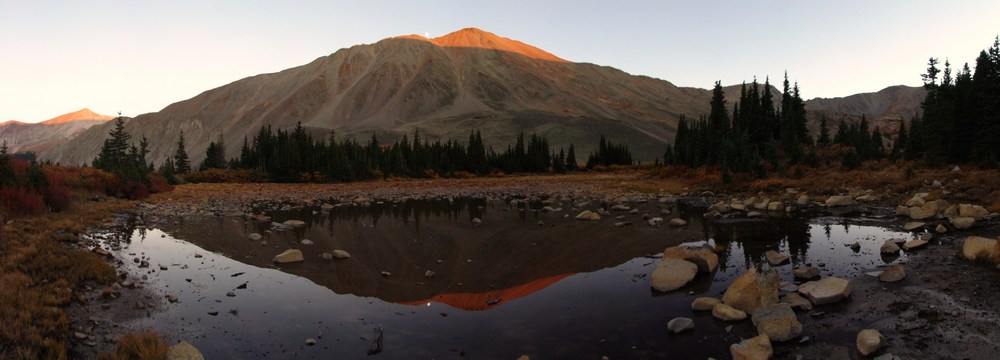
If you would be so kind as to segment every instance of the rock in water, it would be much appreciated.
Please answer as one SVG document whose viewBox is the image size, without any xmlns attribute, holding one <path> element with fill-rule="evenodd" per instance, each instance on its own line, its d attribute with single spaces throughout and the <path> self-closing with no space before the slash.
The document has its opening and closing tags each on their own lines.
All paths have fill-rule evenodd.
<svg viewBox="0 0 1000 360">
<path fill-rule="evenodd" d="M 768 250 L 764 254 L 768 262 L 772 265 L 779 265 L 785 263 L 790 259 L 788 255 L 781 254 L 773 250 Z"/>
<path fill-rule="evenodd" d="M 261 234 L 257 233 L 252 233 L 248 235 L 248 239 L 251 241 L 259 241 L 261 240 L 263 236 Z"/>
<path fill-rule="evenodd" d="M 339 259 L 347 259 L 351 258 L 351 255 L 347 251 L 339 249 L 335 249 L 332 254 L 334 258 Z"/>
<path fill-rule="evenodd" d="M 888 268 L 878 275 L 879 280 L 883 282 L 896 282 L 901 280 L 906 277 L 904 267 L 898 264 Z"/>
<path fill-rule="evenodd" d="M 202 353 L 192 345 L 182 340 L 181 342 L 168 348 L 166 355 L 166 360 L 203 360 L 205 359 Z"/>
<path fill-rule="evenodd" d="M 716 298 L 710 297 L 699 297 L 694 300 L 691 305 L 693 311 L 711 311 L 716 304 L 721 303 L 721 300 Z"/>
<path fill-rule="evenodd" d="M 675 246 L 664 249 L 663 256 L 664 259 L 668 258 L 685 260 L 693 263 L 697 265 L 700 272 L 712 272 L 716 270 L 719 261 L 718 256 L 710 248 L 703 246 L 692 247 L 684 246 Z"/>
<path fill-rule="evenodd" d="M 383 329 L 381 325 L 379 325 L 372 329 L 372 334 L 371 338 L 367 352 L 367 355 L 374 355 L 379 353 L 382 351 L 383 341 Z"/>
<path fill-rule="evenodd" d="M 752 321 L 760 334 L 766 334 L 770 339 L 780 342 L 796 338 L 801 335 L 803 329 L 802 324 L 798 321 L 796 316 L 790 305 L 778 303 L 780 304 L 769 305 L 760 307 L 752 314 Z"/>
<path fill-rule="evenodd" d="M 790 293 L 781 298 L 780 303 L 784 303 L 790 305 L 794 309 L 803 310 L 807 311 L 812 310 L 813 306 L 811 302 L 797 293 Z"/>
<path fill-rule="evenodd" d="M 668 225 L 678 227 L 687 225 L 687 221 L 684 220 L 680 218 L 673 218 L 675 219 L 671 219 L 668 223 Z"/>
<path fill-rule="evenodd" d="M 863 356 L 867 356 L 875 352 L 883 346 L 884 338 L 878 330 L 870 329 L 864 329 L 858 333 L 856 340 L 856 345 L 858 350 Z"/>
<path fill-rule="evenodd" d="M 819 305 L 833 303 L 840 301 L 850 296 L 852 289 L 850 282 L 844 279 L 835 277 L 828 277 L 817 281 L 811 281 L 800 285 L 799 292 L 814 304 Z"/>
<path fill-rule="evenodd" d="M 766 305 L 774 304 L 778 302 L 778 289 L 780 286 L 780 277 L 776 270 L 772 268 L 767 264 L 763 264 L 760 268 L 752 267 L 734 279 L 726 290 L 722 299 L 724 303 L 742 311 L 751 313 L 761 306 Z"/>
<path fill-rule="evenodd" d="M 996 262 L 1000 261 L 1000 246 L 997 239 L 993 239 L 975 236 L 968 236 L 963 243 L 961 253 L 962 257 L 969 260 L 989 261 Z"/>
<path fill-rule="evenodd" d="M 814 279 L 819 276 L 821 271 L 819 267 L 813 266 L 798 265 L 793 268 L 793 275 L 795 279 L 806 280 Z"/>
<path fill-rule="evenodd" d="M 684 286 L 694 278 L 698 271 L 698 266 L 691 262 L 684 260 L 668 258 L 664 258 L 660 262 L 652 274 L 651 279 L 651 286 L 658 291 L 665 292 L 672 291 Z"/>
<path fill-rule="evenodd" d="M 880 251 L 881 254 L 897 254 L 900 250 L 899 246 L 893 241 L 890 239 L 891 240 L 886 240 L 884 244 L 881 246 Z"/>
<path fill-rule="evenodd" d="M 272 260 L 272 262 L 279 263 L 283 263 L 300 262 L 305 260 L 301 251 L 297 249 L 289 249 L 275 256 Z"/>
<path fill-rule="evenodd" d="M 288 220 L 282 223 L 284 224 L 284 225 L 292 227 L 301 227 L 305 226 L 305 222 L 300 220 Z"/>
<path fill-rule="evenodd" d="M 684 317 L 678 317 L 669 321 L 667 325 L 669 331 L 673 333 L 678 333 L 686 331 L 694 328 L 694 322 L 692 319 Z"/>
<path fill-rule="evenodd" d="M 916 220 L 921 220 L 930 218 L 934 216 L 935 212 L 931 210 L 921 207 L 911 207 L 909 211 L 909 215 L 911 219 Z"/>
<path fill-rule="evenodd" d="M 903 229 L 906 231 L 912 231 L 923 227 L 927 224 L 923 222 L 909 222 L 903 225 Z"/>
<path fill-rule="evenodd" d="M 599 220 L 601 219 L 600 215 L 589 210 L 584 210 L 575 217 L 576 220 L 585 220 L 594 221 Z"/>
<path fill-rule="evenodd" d="M 748 316 L 745 312 L 724 303 L 718 303 L 713 307 L 712 312 L 713 317 L 720 320 L 725 321 L 738 321 L 743 320 Z"/>
<path fill-rule="evenodd" d="M 766 334 L 761 334 L 761 335 L 748 339 L 746 339 L 737 344 L 733 344 L 730 348 L 732 357 L 735 360 L 764 360 L 768 359 L 773 355 L 773 351 L 770 340 Z"/>
<path fill-rule="evenodd" d="M 903 244 L 902 248 L 907 251 L 924 247 L 928 244 L 927 240 L 920 239 L 916 239 L 907 242 Z"/>
</svg>

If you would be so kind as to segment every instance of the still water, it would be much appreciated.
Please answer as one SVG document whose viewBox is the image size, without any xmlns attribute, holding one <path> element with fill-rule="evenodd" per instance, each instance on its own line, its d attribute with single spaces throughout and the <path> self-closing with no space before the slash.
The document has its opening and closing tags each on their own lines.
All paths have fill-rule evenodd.
<svg viewBox="0 0 1000 360">
<path fill-rule="evenodd" d="M 556 211 L 540 212 L 541 204 L 518 204 L 480 199 L 457 199 L 453 201 L 420 201 L 337 207 L 326 213 L 317 207 L 267 212 L 273 221 L 302 220 L 306 226 L 284 231 L 271 231 L 271 223 L 224 217 L 171 218 L 147 228 L 124 226 L 121 258 L 149 257 L 149 269 L 127 260 L 131 273 L 148 276 L 144 286 L 161 295 L 177 294 L 178 303 L 162 302 L 159 310 L 126 326 L 154 329 L 197 346 L 208 358 L 378 358 L 393 359 L 438 358 L 513 359 L 525 354 L 533 358 L 729 358 L 729 345 L 756 333 L 749 321 L 734 324 L 715 321 L 709 313 L 692 313 L 690 303 L 696 296 L 721 296 L 731 279 L 772 249 L 792 256 L 792 263 L 823 264 L 823 276 L 855 277 L 907 258 L 881 258 L 879 248 L 886 239 L 913 237 L 866 222 L 829 217 L 703 220 L 703 209 L 681 205 L 667 206 L 655 202 L 628 204 L 639 213 L 617 212 L 596 222 L 574 220 L 568 204 L 553 204 Z M 699 274 L 693 283 L 676 292 L 660 293 L 650 289 L 649 278 L 664 247 L 707 239 L 721 245 L 720 268 L 715 274 Z M 663 218 L 682 217 L 690 222 L 683 228 L 649 226 L 641 215 L 659 216 L 663 208 L 672 211 Z M 694 331 L 678 335 L 668 333 L 666 322 L 679 315 L 695 319 Z M 305 262 L 275 265 L 270 258 L 288 248 L 302 249 Z M 349 251 L 351 259 L 324 261 L 319 255 L 337 249 Z M 792 281 L 791 264 L 778 267 L 784 281 Z M 247 239 L 250 233 L 261 233 L 266 245 Z M 381 352 L 368 355 L 381 332 Z M 846 246 L 859 241 L 859 252 Z M 304 343 L 309 337 L 317 341 L 312 347 Z M 633 224 L 619 227 L 614 223 L 628 221 Z"/>
</svg>

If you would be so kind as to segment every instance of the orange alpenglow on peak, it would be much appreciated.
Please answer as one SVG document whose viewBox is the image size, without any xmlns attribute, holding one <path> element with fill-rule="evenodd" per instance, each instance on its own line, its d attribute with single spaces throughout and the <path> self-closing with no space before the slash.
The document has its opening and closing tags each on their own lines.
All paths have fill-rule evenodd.
<svg viewBox="0 0 1000 360">
<path fill-rule="evenodd" d="M 560 62 L 568 62 L 568 61 L 536 47 L 511 39 L 499 36 L 495 34 L 476 28 L 466 28 L 438 37 L 429 39 L 423 36 L 415 34 L 395 37 L 401 39 L 407 39 L 427 41 L 442 47 L 471 48 L 489 49 L 514 53 L 541 60 Z"/>
<path fill-rule="evenodd" d="M 112 116 L 101 115 L 94 112 L 87 108 L 69 113 L 41 122 L 43 124 L 59 124 L 82 120 L 113 120 Z"/>
</svg>

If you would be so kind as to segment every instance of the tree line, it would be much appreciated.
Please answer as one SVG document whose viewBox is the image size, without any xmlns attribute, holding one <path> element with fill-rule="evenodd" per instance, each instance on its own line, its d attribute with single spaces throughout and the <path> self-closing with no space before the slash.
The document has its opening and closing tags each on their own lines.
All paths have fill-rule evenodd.
<svg viewBox="0 0 1000 360">
<path fill-rule="evenodd" d="M 561 173 L 580 170 L 574 145 L 570 144 L 568 148 L 553 149 L 546 137 L 534 134 L 527 137 L 522 133 L 501 152 L 486 146 L 480 131 L 471 131 L 466 144 L 452 139 L 431 141 L 422 138 L 419 129 L 414 130 L 412 137 L 405 135 L 398 141 L 388 144 L 381 143 L 375 134 L 363 144 L 352 138 L 338 140 L 334 131 L 323 139 L 315 139 L 300 123 L 293 130 L 276 129 L 268 125 L 262 126 L 252 138 L 245 138 L 237 157 L 227 158 L 222 135 L 210 143 L 199 170 L 220 169 L 224 168 L 253 170 L 265 174 L 269 181 L 282 182 L 308 182 L 348 181 L 397 177 L 421 178 L 443 176 L 484 175 L 494 173 Z M 612 143 L 601 134 L 598 148 L 588 159 L 586 167 L 633 164 L 631 152 L 626 145 Z M 161 165 L 160 170 L 168 179 L 191 172 L 192 168 L 185 149 L 184 138 L 182 133 L 178 140 L 175 154 Z"/>
</svg>

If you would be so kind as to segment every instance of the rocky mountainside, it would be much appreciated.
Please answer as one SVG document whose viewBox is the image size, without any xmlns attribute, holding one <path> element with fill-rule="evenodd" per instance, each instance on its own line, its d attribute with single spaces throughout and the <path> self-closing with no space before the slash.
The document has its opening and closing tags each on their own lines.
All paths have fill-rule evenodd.
<svg viewBox="0 0 1000 360">
<path fill-rule="evenodd" d="M 78 111 L 69 113 L 38 123 L 26 123 L 12 120 L 0 124 L 0 142 L 5 141 L 9 147 L 8 152 L 25 152 L 32 151 L 38 153 L 44 153 L 58 144 L 73 138 L 91 127 L 98 125 L 113 118 L 109 116 L 97 114 L 85 108 Z"/>
<path fill-rule="evenodd" d="M 818 123 L 820 118 L 826 116 L 831 129 L 835 129 L 841 118 L 851 121 L 860 119 L 860 115 L 866 115 L 871 125 L 880 127 L 883 133 L 895 133 L 898 129 L 901 121 L 911 119 L 920 112 L 921 104 L 926 96 L 926 90 L 921 87 L 911 87 L 899 85 L 886 88 L 874 93 L 863 93 L 840 98 L 817 98 L 808 100 L 806 104 L 812 126 L 811 130 L 818 130 Z"/>
<path fill-rule="evenodd" d="M 471 130 L 480 129 L 487 144 L 501 150 L 521 132 L 546 135 L 555 148 L 576 144 L 578 158 L 586 158 L 602 133 L 615 143 L 628 143 L 638 159 L 649 161 L 662 154 L 664 143 L 674 137 L 678 117 L 683 114 L 693 119 L 708 112 L 709 90 L 677 87 L 666 81 L 643 76 L 635 76 L 613 68 L 584 63 L 569 62 L 543 50 L 472 27 L 433 39 L 413 35 L 386 39 L 373 44 L 352 46 L 293 69 L 245 78 L 170 105 L 158 112 L 139 115 L 129 121 L 125 128 L 135 137 L 150 138 L 151 160 L 158 165 L 175 151 L 175 144 L 182 130 L 187 141 L 187 150 L 195 164 L 200 162 L 209 143 L 223 135 L 228 156 L 236 156 L 245 138 L 250 138 L 264 125 L 287 129 L 301 123 L 320 139 L 335 134 L 338 139 L 353 137 L 365 139 L 376 133 L 384 143 L 419 129 L 423 138 L 454 138 L 465 142 Z M 41 153 L 42 158 L 65 163 L 80 163 L 93 160 L 110 128 L 110 123 L 90 129 L 73 139 Z M 730 103 L 739 97 L 737 88 L 730 90 Z"/>
</svg>

